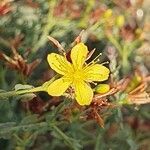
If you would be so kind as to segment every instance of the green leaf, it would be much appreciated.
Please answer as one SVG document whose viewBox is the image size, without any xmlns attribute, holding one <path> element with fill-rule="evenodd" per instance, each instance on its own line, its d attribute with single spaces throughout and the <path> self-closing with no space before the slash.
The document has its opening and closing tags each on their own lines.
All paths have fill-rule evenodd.
<svg viewBox="0 0 150 150">
<path fill-rule="evenodd" d="M 38 121 L 38 115 L 37 114 L 33 114 L 33 115 L 26 116 L 21 122 L 20 125 L 24 125 L 33 123 L 37 123 Z"/>
<path fill-rule="evenodd" d="M 26 89 L 30 89 L 34 87 L 35 86 L 29 85 L 25 84 L 27 85 L 17 84 L 15 86 L 15 91 Z"/>
<path fill-rule="evenodd" d="M 20 98 L 22 102 L 26 102 L 31 100 L 37 96 L 33 93 L 27 93 L 29 94 L 20 95 L 19 98 Z"/>
<path fill-rule="evenodd" d="M 60 140 L 63 140 L 67 146 L 68 145 L 71 149 L 75 150 L 79 150 L 82 149 L 82 145 L 80 145 L 80 141 L 71 137 L 70 137 L 60 130 L 57 126 L 53 126 L 53 130 L 52 135 L 56 138 Z"/>
<path fill-rule="evenodd" d="M 9 132 L 9 129 L 15 126 L 17 124 L 14 122 L 7 122 L 5 123 L 0 123 L 0 138 L 2 138 L 6 139 L 10 138 L 11 134 L 11 132 Z"/>
<path fill-rule="evenodd" d="M 0 89 L 0 100 L 8 100 L 8 97 L 3 95 L 2 93 L 7 92 L 4 90 Z M 2 95 L 1 96 L 1 94 L 2 94 Z"/>
<path fill-rule="evenodd" d="M 0 131 L 4 129 L 4 128 L 8 128 L 16 125 L 16 122 L 8 122 L 4 123 L 0 123 Z"/>
<path fill-rule="evenodd" d="M 0 138 L 3 138 L 8 139 L 14 135 L 15 133 L 22 132 L 33 132 L 38 131 L 38 133 L 39 133 L 47 131 L 49 126 L 48 125 L 46 122 L 35 123 L 23 125 L 15 125 L 15 123 L 13 122 L 11 123 L 5 123 L 1 125 L 3 128 L 0 128 Z"/>
</svg>

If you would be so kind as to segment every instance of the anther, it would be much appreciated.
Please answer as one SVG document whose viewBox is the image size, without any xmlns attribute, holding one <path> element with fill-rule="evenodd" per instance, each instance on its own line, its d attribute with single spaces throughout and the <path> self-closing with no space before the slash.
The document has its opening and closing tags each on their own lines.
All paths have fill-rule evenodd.
<svg viewBox="0 0 150 150">
<path fill-rule="evenodd" d="M 92 81 L 91 83 L 94 85 L 96 85 L 98 84 Z"/>
<path fill-rule="evenodd" d="M 101 64 L 101 65 L 108 64 L 110 63 L 107 61 L 102 63 Z"/>
<path fill-rule="evenodd" d="M 86 67 L 90 66 L 92 64 L 93 65 L 101 60 L 99 59 L 98 58 L 103 54 L 101 53 L 97 56 L 88 64 L 87 65 Z"/>
</svg>

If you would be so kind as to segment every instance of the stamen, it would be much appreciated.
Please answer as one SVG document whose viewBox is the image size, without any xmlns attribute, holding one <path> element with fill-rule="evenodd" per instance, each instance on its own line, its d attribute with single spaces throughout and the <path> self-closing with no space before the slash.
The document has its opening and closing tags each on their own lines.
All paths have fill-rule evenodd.
<svg viewBox="0 0 150 150">
<path fill-rule="evenodd" d="M 100 61 L 100 59 L 97 59 L 97 61 Z"/>
<path fill-rule="evenodd" d="M 95 62 L 101 55 L 102 57 L 102 53 L 101 53 L 95 57 L 92 61 L 93 62 Z"/>
<path fill-rule="evenodd" d="M 109 64 L 109 61 L 108 61 L 101 63 L 101 65 L 108 64 Z"/>
<path fill-rule="evenodd" d="M 92 81 L 93 82 L 89 82 L 96 86 L 98 84 L 96 83 Z"/>
<path fill-rule="evenodd" d="M 95 57 L 91 62 L 86 65 L 84 69 L 86 69 L 88 66 L 93 65 L 99 62 L 100 61 L 99 57 L 103 54 L 101 53 Z"/>
</svg>

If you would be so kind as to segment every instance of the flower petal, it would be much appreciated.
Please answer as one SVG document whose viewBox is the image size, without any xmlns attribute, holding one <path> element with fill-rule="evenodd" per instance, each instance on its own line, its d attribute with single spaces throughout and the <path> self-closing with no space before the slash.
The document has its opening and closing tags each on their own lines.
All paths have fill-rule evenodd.
<svg viewBox="0 0 150 150">
<path fill-rule="evenodd" d="M 82 82 L 78 82 L 74 85 L 75 91 L 75 97 L 77 101 L 80 105 L 90 105 L 90 104 L 92 101 L 93 95 L 93 91 L 89 85 L 87 85 L 83 80 Z"/>
<path fill-rule="evenodd" d="M 62 75 L 64 75 L 68 73 L 68 71 L 72 70 L 73 68 L 70 62 L 68 62 L 66 58 L 60 55 L 55 53 L 52 53 L 48 55 L 47 59 L 50 66 L 50 67 L 58 73 Z"/>
<path fill-rule="evenodd" d="M 71 80 L 70 82 L 67 78 L 63 77 L 61 78 L 56 80 L 51 84 L 50 85 L 47 90 L 48 94 L 54 96 L 59 96 L 63 95 L 63 94 L 67 89 L 70 85 L 71 84 Z"/>
<path fill-rule="evenodd" d="M 71 53 L 71 59 L 73 64 L 75 68 L 80 68 L 78 69 L 82 68 L 83 65 L 86 59 L 88 52 L 87 46 L 84 45 L 84 43 L 80 43 L 78 44 L 72 48 Z"/>
<path fill-rule="evenodd" d="M 110 72 L 108 68 L 102 65 L 98 64 L 93 64 L 95 65 L 88 66 L 85 70 L 84 68 L 85 78 L 87 79 L 84 79 L 88 82 L 95 81 L 103 81 L 108 79 L 109 75 Z"/>
</svg>

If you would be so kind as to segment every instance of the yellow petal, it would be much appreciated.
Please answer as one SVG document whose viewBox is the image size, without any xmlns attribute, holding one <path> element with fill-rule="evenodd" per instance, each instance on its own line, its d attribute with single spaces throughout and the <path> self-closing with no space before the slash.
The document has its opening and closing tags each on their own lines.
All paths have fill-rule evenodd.
<svg viewBox="0 0 150 150">
<path fill-rule="evenodd" d="M 75 68 L 80 68 L 78 69 L 82 68 L 83 65 L 86 59 L 88 52 L 87 46 L 84 45 L 84 43 L 80 43 L 78 44 L 72 48 L 71 53 L 71 59 L 73 64 Z"/>
<path fill-rule="evenodd" d="M 80 105 L 90 105 L 90 104 L 92 101 L 93 95 L 93 91 L 89 85 L 87 85 L 83 80 L 82 82 L 78 82 L 74 85 L 75 91 L 75 97 L 77 101 Z"/>
<path fill-rule="evenodd" d="M 60 55 L 55 53 L 52 53 L 48 55 L 47 59 L 50 66 L 50 67 L 58 73 L 62 75 L 64 75 L 68 73 L 68 71 L 72 70 L 73 68 L 70 62 L 68 62 L 66 58 Z"/>
<path fill-rule="evenodd" d="M 87 79 L 84 79 L 88 82 L 95 81 L 103 81 L 108 79 L 109 75 L 110 72 L 108 68 L 102 65 L 98 64 L 93 64 L 95 65 L 88 66 L 88 67 L 84 69 L 85 77 Z"/>
<path fill-rule="evenodd" d="M 54 96 L 59 96 L 63 95 L 63 94 L 67 89 L 70 85 L 71 84 L 71 80 L 70 82 L 67 78 L 63 77 L 61 78 L 56 80 L 51 84 L 50 85 L 47 90 L 48 94 Z"/>
</svg>

